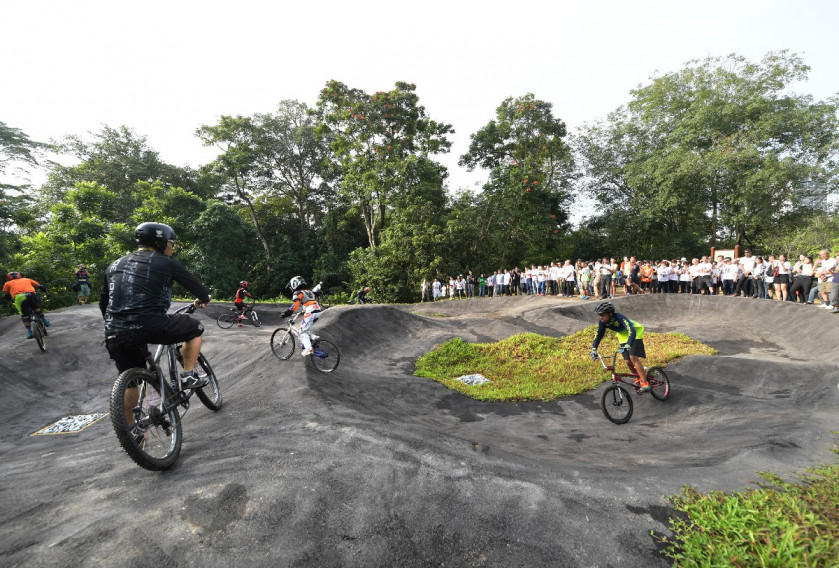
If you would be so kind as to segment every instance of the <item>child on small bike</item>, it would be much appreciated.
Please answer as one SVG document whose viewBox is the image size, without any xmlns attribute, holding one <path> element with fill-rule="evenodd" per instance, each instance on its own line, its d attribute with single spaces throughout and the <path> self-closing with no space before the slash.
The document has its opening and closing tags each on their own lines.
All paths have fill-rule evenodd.
<svg viewBox="0 0 839 568">
<path fill-rule="evenodd" d="M 235 294 L 234 305 L 238 312 L 238 320 L 240 321 L 244 319 L 244 301 L 246 297 L 257 301 L 258 298 L 249 293 L 247 289 L 249 286 L 249 281 L 241 281 L 239 284 L 239 288 Z"/>
<path fill-rule="evenodd" d="M 598 303 L 594 310 L 600 320 L 597 334 L 592 345 L 591 354 L 592 360 L 597 359 L 597 349 L 607 329 L 616 332 L 618 340 L 621 344 L 619 350 L 631 371 L 639 376 L 637 383 L 640 387 L 639 392 L 649 392 L 651 388 L 646 378 L 646 374 L 641 359 L 646 357 L 643 341 L 643 326 L 621 314 L 616 312 L 613 303 L 607 301 Z"/>
<path fill-rule="evenodd" d="M 313 292 L 309 290 L 306 281 L 300 276 L 294 276 L 286 286 L 292 290 L 292 305 L 280 316 L 285 319 L 295 311 L 302 308 L 304 312 L 299 334 L 299 337 L 303 347 L 302 356 L 308 356 L 312 354 L 312 341 L 318 338 L 308 332 L 314 322 L 318 320 L 321 309 Z"/>
<path fill-rule="evenodd" d="M 14 305 L 20 315 L 27 332 L 26 340 L 34 337 L 31 328 L 31 314 L 33 311 L 42 317 L 43 322 L 46 327 L 50 326 L 51 322 L 44 316 L 38 301 L 38 297 L 36 293 L 36 287 L 48 295 L 48 291 L 46 287 L 31 279 L 25 278 L 18 272 L 9 272 L 7 275 L 7 281 L 4 285 L 2 291 L 5 298 L 9 303 Z"/>
</svg>

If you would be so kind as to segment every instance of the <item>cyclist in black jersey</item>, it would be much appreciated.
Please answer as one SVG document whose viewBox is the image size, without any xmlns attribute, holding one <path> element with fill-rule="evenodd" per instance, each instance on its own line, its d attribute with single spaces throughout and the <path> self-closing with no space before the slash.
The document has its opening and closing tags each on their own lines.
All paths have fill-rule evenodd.
<svg viewBox="0 0 839 568">
<path fill-rule="evenodd" d="M 184 388 L 200 388 L 207 384 L 207 377 L 199 377 L 194 370 L 202 344 L 203 324 L 186 314 L 171 315 L 166 313 L 171 303 L 173 282 L 178 282 L 196 297 L 195 304 L 201 308 L 210 303 L 209 291 L 177 260 L 172 258 L 173 246 L 177 236 L 169 225 L 147 222 L 139 225 L 135 231 L 135 238 L 139 246 L 138 250 L 116 260 L 107 268 L 99 302 L 99 306 L 105 321 L 106 346 L 120 373 L 134 367 L 146 368 L 145 352 L 136 346 L 150 343 L 167 345 L 182 342 L 183 372 L 181 381 Z"/>
</svg>

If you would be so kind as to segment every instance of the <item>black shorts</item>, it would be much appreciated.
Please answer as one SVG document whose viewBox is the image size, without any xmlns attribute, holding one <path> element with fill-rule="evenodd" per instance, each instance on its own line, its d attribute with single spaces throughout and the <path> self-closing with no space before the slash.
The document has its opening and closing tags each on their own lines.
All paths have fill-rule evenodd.
<svg viewBox="0 0 839 568">
<path fill-rule="evenodd" d="M 629 360 L 630 356 L 636 356 L 640 358 L 645 358 L 646 356 L 643 339 L 638 339 L 636 338 L 628 352 L 623 353 L 623 357 L 625 360 Z"/>
<path fill-rule="evenodd" d="M 136 332 L 129 335 L 119 335 L 106 338 L 106 346 L 120 373 L 131 368 L 147 368 L 145 357 L 147 350 L 147 344 L 166 345 L 187 341 L 203 334 L 204 328 L 200 321 L 185 314 L 178 314 L 169 316 L 163 328 L 153 330 Z"/>
</svg>

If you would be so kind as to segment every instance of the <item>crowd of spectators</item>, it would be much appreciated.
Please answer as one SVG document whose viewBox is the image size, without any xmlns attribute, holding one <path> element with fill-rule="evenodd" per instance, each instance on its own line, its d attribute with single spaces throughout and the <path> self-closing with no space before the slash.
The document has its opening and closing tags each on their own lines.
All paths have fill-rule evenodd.
<svg viewBox="0 0 839 568">
<path fill-rule="evenodd" d="M 445 279 L 423 280 L 421 287 L 422 301 L 485 298 L 519 295 L 574 297 L 598 300 L 623 295 L 669 293 L 722 295 L 796 302 L 817 305 L 839 314 L 839 251 L 830 256 L 829 250 L 821 250 L 818 259 L 802 254 L 793 265 L 784 255 L 753 256 L 748 249 L 741 258 L 733 258 L 724 256 L 652 261 L 626 257 L 620 262 L 614 258 L 574 262 L 567 260 L 544 265 L 498 270 L 477 276 L 472 271 Z"/>
</svg>

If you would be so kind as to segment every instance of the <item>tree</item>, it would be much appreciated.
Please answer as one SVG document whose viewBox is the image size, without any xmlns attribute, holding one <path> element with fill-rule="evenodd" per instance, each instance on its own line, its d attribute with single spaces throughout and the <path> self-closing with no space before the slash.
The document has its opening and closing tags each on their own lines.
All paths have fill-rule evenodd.
<svg viewBox="0 0 839 568">
<path fill-rule="evenodd" d="M 551 256 L 566 228 L 571 183 L 576 175 L 570 149 L 564 140 L 567 134 L 564 122 L 554 117 L 551 104 L 529 93 L 521 97 L 505 99 L 496 110 L 496 118 L 472 135 L 469 151 L 460 158 L 459 164 L 473 171 L 477 166 L 489 170 L 489 178 L 476 204 L 481 211 L 482 224 L 475 233 L 475 239 L 491 249 L 498 262 L 505 266 L 525 261 L 540 262 Z"/>
<path fill-rule="evenodd" d="M 800 57 L 785 51 L 767 54 L 759 64 L 735 55 L 688 62 L 686 69 L 654 78 L 650 84 L 632 91 L 633 101 L 610 115 L 608 121 L 583 130 L 578 147 L 586 166 L 586 189 L 612 214 L 642 231 L 658 225 L 657 240 L 693 231 L 705 248 L 722 240 L 732 244 L 759 244 L 776 230 L 789 230 L 818 206 L 819 200 L 836 191 L 837 119 L 838 98 L 814 103 L 811 96 L 792 93 L 791 84 L 805 79 L 809 70 Z"/>
<path fill-rule="evenodd" d="M 42 152 L 47 146 L 42 143 L 32 141 L 22 130 L 11 127 L 0 120 L 0 263 L 6 264 L 9 260 L 12 251 L 17 249 L 20 243 L 18 229 L 34 218 L 32 208 L 33 200 L 28 190 L 28 178 L 31 168 L 38 167 Z"/>
<path fill-rule="evenodd" d="M 340 184 L 340 193 L 363 219 L 370 248 L 377 247 L 379 233 L 386 224 L 390 208 L 400 195 L 410 192 L 412 180 L 408 163 L 416 159 L 430 160 L 433 155 L 449 151 L 451 144 L 446 135 L 453 132 L 452 126 L 429 119 L 419 102 L 415 85 L 397 81 L 394 90 L 370 95 L 359 89 L 353 89 L 337 81 L 330 81 L 321 92 L 316 107 L 316 114 L 319 120 L 317 135 L 329 144 L 332 154 L 332 178 Z"/>
<path fill-rule="evenodd" d="M 67 137 L 56 146 L 57 151 L 73 156 L 80 162 L 72 166 L 55 165 L 49 176 L 47 183 L 41 188 L 40 198 L 47 206 L 63 201 L 67 193 L 81 182 L 94 182 L 119 196 L 118 215 L 127 219 L 138 205 L 139 196 L 135 193 L 137 181 L 153 182 L 158 180 L 168 187 L 179 186 L 191 192 L 216 192 L 196 180 L 196 174 L 162 162 L 158 153 L 147 145 L 146 137 L 139 135 L 125 125 L 115 129 L 105 125 L 100 133 L 90 133 L 90 139 L 74 135 Z"/>
<path fill-rule="evenodd" d="M 294 101 L 281 101 L 276 113 L 256 114 L 251 117 L 237 117 L 222 116 L 217 125 L 200 127 L 196 133 L 206 145 L 216 145 L 223 151 L 210 167 L 221 175 L 230 189 L 232 197 L 246 204 L 267 258 L 272 255 L 265 229 L 260 224 L 255 207 L 255 200 L 261 197 L 277 199 L 291 204 L 301 229 L 314 227 L 330 197 L 329 187 L 324 183 L 322 171 L 325 150 L 314 134 L 315 124 L 305 104 Z"/>
</svg>

